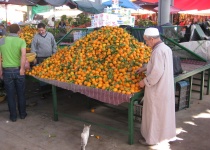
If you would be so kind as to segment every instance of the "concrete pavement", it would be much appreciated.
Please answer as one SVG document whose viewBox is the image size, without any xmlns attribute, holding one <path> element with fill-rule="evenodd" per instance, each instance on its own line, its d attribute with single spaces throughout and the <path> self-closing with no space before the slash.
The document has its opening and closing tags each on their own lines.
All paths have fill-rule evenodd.
<svg viewBox="0 0 210 150">
<path fill-rule="evenodd" d="M 6 101 L 0 103 L 0 145 L 0 150 L 76 150 L 80 150 L 80 135 L 83 128 L 84 122 L 72 119 L 59 115 L 59 121 L 53 121 L 53 115 L 52 98 L 49 92 L 46 99 L 40 99 L 40 96 L 28 97 L 27 100 L 27 105 L 37 101 L 37 105 L 29 105 L 27 108 L 28 116 L 23 120 L 19 119 L 15 122 L 10 122 L 8 118 L 9 114 Z M 177 136 L 178 140 L 169 145 L 165 144 L 152 148 L 155 149 L 165 150 L 169 149 L 174 150 L 210 150 L 210 145 L 209 141 L 210 133 L 209 127 L 210 123 L 210 96 L 205 95 L 203 100 L 198 100 L 199 97 L 197 93 L 193 93 L 190 108 L 178 111 L 176 114 Z M 83 95 L 79 94 L 72 94 L 70 91 L 62 90 L 58 92 L 58 108 L 60 112 L 66 113 L 70 113 L 74 116 L 79 116 L 81 117 L 97 123 L 103 123 L 122 129 L 127 129 L 127 114 L 124 114 L 117 111 L 100 105 L 94 102 L 93 107 L 96 109 L 94 113 L 90 112 L 86 102 L 87 98 Z M 90 136 L 86 150 L 133 150 L 138 149 L 145 150 L 150 149 L 153 147 L 146 147 L 137 142 L 140 137 L 139 129 L 140 123 L 135 121 L 135 137 L 133 146 L 128 144 L 128 135 L 119 132 L 106 129 L 92 124 L 90 131 Z M 36 92 L 37 87 L 33 85 L 31 90 L 28 88 L 27 94 Z M 124 106 L 119 106 L 120 109 L 128 109 Z M 100 139 L 96 138 L 97 135 Z"/>
</svg>

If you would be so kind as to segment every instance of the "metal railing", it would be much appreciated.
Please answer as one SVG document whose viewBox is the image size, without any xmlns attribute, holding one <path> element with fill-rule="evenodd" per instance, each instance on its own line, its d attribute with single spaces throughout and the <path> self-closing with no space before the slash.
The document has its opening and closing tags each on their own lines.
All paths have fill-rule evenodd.
<svg viewBox="0 0 210 150">
<path fill-rule="evenodd" d="M 57 41 L 57 45 L 58 45 L 64 40 L 71 34 L 77 31 L 82 31 L 84 35 L 86 35 L 94 30 L 91 28 L 92 29 L 83 28 L 74 28 L 72 29 L 60 39 Z M 73 38 L 73 37 L 72 36 L 72 38 Z"/>
</svg>

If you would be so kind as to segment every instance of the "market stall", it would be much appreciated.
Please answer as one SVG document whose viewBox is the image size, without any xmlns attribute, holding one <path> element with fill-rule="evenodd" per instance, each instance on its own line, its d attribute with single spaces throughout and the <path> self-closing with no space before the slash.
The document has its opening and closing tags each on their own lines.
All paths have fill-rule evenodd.
<svg viewBox="0 0 210 150">
<path fill-rule="evenodd" d="M 133 144 L 134 124 L 134 102 L 139 100 L 143 95 L 143 90 L 139 91 L 137 82 L 142 78 L 134 75 L 136 69 L 149 60 L 149 49 L 145 46 L 143 44 L 139 50 L 137 44 L 140 45 L 136 39 L 130 37 L 127 33 L 121 32 L 122 30 L 117 27 L 112 28 L 110 27 L 106 27 L 95 34 L 91 35 L 87 33 L 86 38 L 78 39 L 66 51 L 59 50 L 60 53 L 57 53 L 40 65 L 35 67 L 29 74 L 39 80 L 48 83 L 52 85 L 53 100 L 54 120 L 58 121 L 58 115 L 63 113 L 58 112 L 57 105 L 56 87 L 58 87 L 87 95 L 89 97 L 108 104 L 117 105 L 124 103 L 124 102 L 129 103 L 128 110 L 128 131 L 124 132 L 128 134 L 129 144 Z M 182 80 L 189 80 L 190 89 L 189 92 L 191 92 L 193 76 L 200 73 L 202 74 L 200 86 L 200 99 L 202 99 L 204 86 L 204 71 L 210 71 L 210 64 L 206 63 L 205 59 L 194 54 L 179 45 L 177 46 L 182 50 L 184 49 L 190 56 L 185 55 L 185 60 L 182 61 L 182 66 L 186 72 L 176 77 L 174 83 L 176 83 Z M 104 22 L 103 18 L 111 17 L 105 13 L 100 15 L 95 15 L 94 18 L 93 27 L 98 27 L 105 26 L 111 22 Z M 124 24 L 122 20 L 115 20 L 111 23 L 114 27 L 116 22 L 118 24 L 115 26 Z M 163 35 L 164 40 L 173 45 L 177 45 L 177 43 L 167 38 Z M 210 84 L 209 83 L 210 79 L 208 73 L 208 92 Z M 114 76 L 112 72 L 116 71 L 118 76 Z M 127 77 L 120 78 L 125 73 Z M 102 85 L 101 83 L 106 83 L 106 79 L 110 82 Z M 131 50 L 125 54 L 124 53 L 127 49 Z M 104 29 L 106 36 L 102 34 Z M 172 49 L 177 53 L 178 49 Z M 194 61 L 189 61 L 190 57 Z M 93 68 L 91 64 L 96 65 Z M 93 51 L 94 49 L 94 53 L 88 53 Z M 53 60 L 54 63 L 49 63 Z M 117 69 L 112 67 L 117 66 Z M 96 70 L 97 67 L 101 70 Z M 91 70 L 88 75 L 87 72 Z M 110 30 L 114 31 L 113 34 Z M 118 14 L 118 8 L 116 12 Z M 136 52 L 140 52 L 140 55 Z M 133 55 L 134 51 L 136 55 Z M 69 55 L 65 55 L 66 52 Z M 131 82 L 135 80 L 135 83 Z M 117 59 L 120 63 L 118 64 Z M 127 38 L 130 39 L 123 40 Z M 106 43 L 102 42 L 106 41 Z M 58 70 L 56 66 L 58 66 Z"/>
<path fill-rule="evenodd" d="M 53 100 L 54 120 L 57 121 L 58 119 L 58 115 L 63 115 L 63 113 L 58 111 L 58 107 L 57 103 L 59 102 L 57 99 L 56 89 L 57 87 L 69 90 L 74 92 L 78 92 L 83 94 L 89 97 L 97 100 L 106 104 L 119 105 L 125 102 L 129 104 L 128 107 L 128 131 L 122 131 L 128 134 L 129 144 L 133 144 L 134 124 L 134 103 L 143 97 L 143 91 L 131 93 L 129 94 L 119 93 L 113 90 L 107 90 L 99 88 L 89 87 L 87 82 L 86 85 L 77 83 L 67 82 L 64 81 L 64 77 L 62 80 L 50 79 L 44 78 L 47 76 L 43 73 L 39 76 L 38 74 L 33 77 L 39 80 L 48 83 L 52 86 Z M 184 80 L 189 82 L 189 97 L 188 101 L 186 100 L 187 105 L 183 108 L 188 108 L 190 102 L 193 82 L 195 74 L 202 74 L 199 86 L 200 91 L 200 99 L 204 98 L 203 97 L 204 89 L 204 84 L 205 72 L 208 72 L 207 77 L 208 78 L 207 85 L 207 94 L 209 94 L 210 84 L 209 85 L 210 79 L 209 75 L 210 69 L 210 64 L 207 63 L 205 59 L 194 53 L 170 39 L 166 38 L 163 34 L 164 41 L 172 45 L 178 45 L 179 49 L 173 47 L 173 52 L 176 54 L 181 54 L 182 60 L 182 64 L 181 62 L 182 67 L 185 72 L 179 75 L 174 78 L 174 84 Z M 82 44 L 82 41 L 77 40 L 78 43 Z M 134 28 L 133 30 L 144 30 L 142 29 L 138 29 Z M 49 64 L 42 65 L 49 67 Z M 76 41 L 73 45 L 77 45 Z M 39 68 L 40 71 L 43 69 Z M 38 73 L 39 71 L 34 71 Z M 76 50 L 79 52 L 79 49 Z M 98 123 L 92 123 L 97 124 Z"/>
<path fill-rule="evenodd" d="M 133 121 L 133 104 L 137 97 L 130 99 L 136 93 L 141 95 L 139 87 L 138 82 L 145 74 L 135 74 L 136 70 L 144 63 L 148 62 L 150 55 L 150 48 L 143 44 L 138 42 L 135 38 L 130 35 L 124 30 L 118 27 L 104 27 L 102 28 L 91 32 L 84 37 L 75 41 L 71 47 L 64 47 L 63 49 L 59 49 L 56 53 L 37 66 L 34 66 L 28 74 L 40 80 L 50 84 L 53 86 L 54 104 L 54 111 L 55 121 L 58 117 L 57 106 L 56 87 L 58 87 L 76 92 L 79 92 L 89 97 L 97 100 L 106 104 L 119 105 L 126 102 L 129 103 L 129 114 L 128 121 L 129 131 L 125 131 L 129 136 L 129 143 L 132 144 L 133 131 L 132 125 Z"/>
<path fill-rule="evenodd" d="M 91 36 L 89 33 L 83 41 L 79 39 L 70 48 L 65 51 L 60 50 L 54 55 L 39 65 L 34 67 L 28 75 L 30 75 L 41 81 L 51 84 L 53 93 L 54 120 L 58 120 L 57 104 L 56 91 L 56 87 L 60 87 L 69 90 L 82 93 L 90 97 L 109 104 L 118 105 L 125 102 L 130 102 L 128 113 L 128 131 L 124 131 L 129 137 L 129 143 L 133 145 L 133 107 L 134 101 L 142 95 L 139 88 L 137 82 L 141 79 L 141 75 L 135 75 L 136 69 L 144 63 L 148 62 L 150 54 L 150 49 L 142 43 L 140 43 L 126 32 L 122 29 L 117 27 L 112 28 L 108 27 L 105 27 L 104 35 L 100 33 Z M 26 28 L 25 31 L 24 38 L 30 46 L 31 41 L 29 39 L 33 34 L 30 29 Z M 50 61 L 49 67 L 41 65 Z M 121 60 L 124 64 L 121 63 L 116 69 L 115 66 Z M 70 80 L 70 76 L 75 74 L 74 79 L 76 80 Z M 92 71 L 84 76 L 88 69 Z M 134 98 L 131 97 L 135 94 L 137 92 L 137 96 Z M 61 64 L 60 61 L 65 61 L 65 64 Z M 44 67 L 40 70 L 35 69 L 40 67 Z M 126 53 L 122 50 L 129 50 Z M 66 58 L 63 52 L 67 53 Z M 56 75 L 52 78 L 50 78 L 51 75 Z M 56 68 L 62 70 L 52 70 Z M 95 81 L 90 82 L 90 80 L 95 79 Z M 109 38 L 111 34 L 113 38 Z M 70 68 L 74 65 L 75 68 Z M 39 75 L 34 73 L 41 73 Z M 130 56 L 127 58 L 124 56 Z M 72 73 L 68 73 L 71 71 L 72 69 Z M 104 81 L 105 77 L 107 81 Z M 116 60 L 112 62 L 115 58 Z M 85 68 L 90 67 L 92 68 Z"/>
</svg>

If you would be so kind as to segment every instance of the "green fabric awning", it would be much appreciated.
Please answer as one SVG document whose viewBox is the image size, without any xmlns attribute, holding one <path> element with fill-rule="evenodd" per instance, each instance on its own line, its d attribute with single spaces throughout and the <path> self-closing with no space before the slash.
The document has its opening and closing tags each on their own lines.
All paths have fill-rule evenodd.
<svg viewBox="0 0 210 150">
<path fill-rule="evenodd" d="M 37 6 L 32 6 L 32 14 L 36 14 L 46 12 L 48 12 L 55 7 L 48 5 L 43 6 L 39 5 L 35 5 Z"/>
<path fill-rule="evenodd" d="M 41 13 L 48 12 L 52 9 L 54 9 L 54 7 L 50 5 L 43 5 L 45 6 L 39 5 L 35 5 L 37 6 L 32 6 L 32 12 L 31 17 L 33 18 L 36 14 Z"/>
</svg>

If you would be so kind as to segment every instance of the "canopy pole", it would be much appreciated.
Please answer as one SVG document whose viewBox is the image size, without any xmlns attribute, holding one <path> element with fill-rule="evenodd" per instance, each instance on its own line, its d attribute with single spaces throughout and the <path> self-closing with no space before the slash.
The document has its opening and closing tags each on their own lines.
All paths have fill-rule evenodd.
<svg viewBox="0 0 210 150">
<path fill-rule="evenodd" d="M 174 13 L 172 13 L 171 16 L 171 22 L 173 25 L 174 21 Z M 169 5 L 174 6 L 174 0 L 171 0 L 171 4 Z"/>
<path fill-rule="evenodd" d="M 158 25 L 162 25 L 170 22 L 170 6 L 171 0 L 159 0 L 158 5 Z"/>
<path fill-rule="evenodd" d="M 31 20 L 29 21 L 33 20 L 32 11 L 32 6 L 27 6 L 27 20 Z"/>
<path fill-rule="evenodd" d="M 7 30 L 7 21 L 8 23 L 7 18 L 7 5 L 9 4 L 5 4 L 6 17 L 6 23 L 5 26 Z"/>
</svg>

